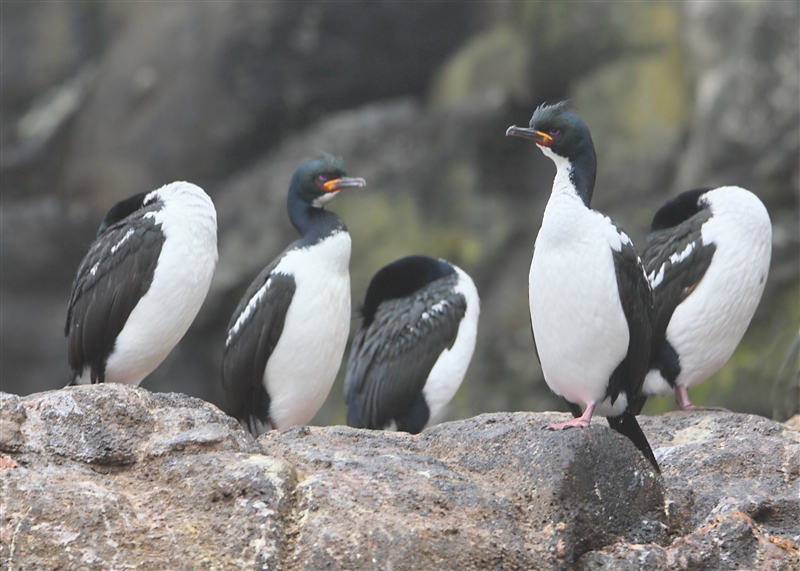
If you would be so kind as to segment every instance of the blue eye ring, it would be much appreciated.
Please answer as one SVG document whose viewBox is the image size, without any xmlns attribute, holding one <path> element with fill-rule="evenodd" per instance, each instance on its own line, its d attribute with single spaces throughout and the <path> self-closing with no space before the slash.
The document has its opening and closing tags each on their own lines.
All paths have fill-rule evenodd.
<svg viewBox="0 0 800 571">
<path fill-rule="evenodd" d="M 550 129 L 549 134 L 552 137 L 556 137 L 560 135 L 561 134 L 561 130 L 557 128 L 553 128 L 555 129 Z"/>
</svg>

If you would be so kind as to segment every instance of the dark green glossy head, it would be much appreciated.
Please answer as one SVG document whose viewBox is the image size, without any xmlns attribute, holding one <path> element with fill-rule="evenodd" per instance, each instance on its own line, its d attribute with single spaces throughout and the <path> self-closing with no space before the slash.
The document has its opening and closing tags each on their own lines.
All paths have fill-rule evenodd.
<svg viewBox="0 0 800 571">
<path fill-rule="evenodd" d="M 571 111 L 572 107 L 570 103 L 565 101 L 551 105 L 542 104 L 535 111 L 530 121 L 529 128 L 511 126 L 506 132 L 506 136 L 516 136 L 532 140 L 559 165 L 558 156 L 569 161 L 569 176 L 577 192 L 588 206 L 590 202 L 596 175 L 596 157 L 590 131 L 581 118 Z"/>
<path fill-rule="evenodd" d="M 302 164 L 297 168 L 292 178 L 289 189 L 290 201 L 293 194 L 302 201 L 315 207 L 321 207 L 333 198 L 344 188 L 365 186 L 365 179 L 348 177 L 342 158 L 325 154 L 320 157 Z"/>
</svg>

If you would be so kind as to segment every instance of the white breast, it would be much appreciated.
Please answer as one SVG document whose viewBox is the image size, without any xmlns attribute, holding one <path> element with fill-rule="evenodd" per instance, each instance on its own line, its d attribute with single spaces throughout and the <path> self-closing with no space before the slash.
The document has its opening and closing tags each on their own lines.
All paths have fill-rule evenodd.
<svg viewBox="0 0 800 571">
<path fill-rule="evenodd" d="M 709 192 L 706 196 L 713 216 L 702 226 L 703 244 L 715 243 L 716 250 L 707 272 L 691 295 L 677 307 L 667 328 L 666 337 L 680 357 L 681 372 L 676 380 L 677 384 L 691 387 L 703 381 L 725 364 L 742 338 L 759 303 L 766 281 L 770 263 L 772 236 L 769 215 L 762 202 L 751 192 L 737 187 L 722 187 Z"/>
<path fill-rule="evenodd" d="M 161 363 L 184 335 L 195 318 L 207 294 L 217 260 L 217 233 L 216 212 L 210 198 L 198 187 L 190 183 L 178 182 L 159 189 L 163 196 L 164 206 L 155 216 L 155 221 L 160 224 L 166 238 L 155 271 L 153 281 L 147 293 L 138 302 L 116 340 L 115 347 L 107 361 L 105 380 L 109 382 L 123 382 L 137 385 Z"/>
<path fill-rule="evenodd" d="M 271 399 L 270 416 L 276 428 L 283 429 L 296 424 L 307 424 L 321 407 L 331 388 L 341 363 L 349 332 L 351 313 L 351 300 L 349 266 L 351 239 L 347 232 L 339 231 L 310 248 L 294 250 L 285 255 L 274 272 L 294 276 L 296 290 L 286 316 L 283 332 L 267 364 L 264 380 Z"/>
<path fill-rule="evenodd" d="M 465 297 L 467 304 L 466 312 L 459 325 L 456 341 L 450 349 L 445 349 L 437 360 L 429 375 L 423 390 L 423 394 L 428 405 L 430 413 L 429 423 L 433 422 L 437 416 L 456 393 L 468 369 L 475 347 L 478 321 L 480 312 L 480 302 L 478 293 L 470 277 L 462 270 L 454 266 L 459 278 L 457 285 L 454 289 Z"/>
<path fill-rule="evenodd" d="M 611 248 L 619 250 L 623 241 L 608 218 L 587 208 L 577 196 L 554 192 L 545 210 L 543 222 L 537 239 L 529 276 L 529 301 L 534 334 L 544 376 L 549 387 L 557 394 L 583 407 L 592 402 L 600 404 L 604 397 L 610 375 L 626 355 L 629 341 L 628 325 L 620 302 Z M 618 399 L 614 414 L 620 406 L 624 409 L 624 399 Z M 598 414 L 609 414 L 602 406 Z"/>
</svg>

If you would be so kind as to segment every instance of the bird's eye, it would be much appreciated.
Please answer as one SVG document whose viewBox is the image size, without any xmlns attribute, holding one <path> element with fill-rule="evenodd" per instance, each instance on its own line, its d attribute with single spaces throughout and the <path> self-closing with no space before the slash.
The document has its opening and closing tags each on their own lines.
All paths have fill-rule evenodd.
<svg viewBox="0 0 800 571">
<path fill-rule="evenodd" d="M 552 137 L 556 137 L 560 135 L 561 134 L 561 130 L 557 128 L 553 128 L 555 129 L 550 129 L 549 134 Z"/>
<path fill-rule="evenodd" d="M 329 177 L 325 175 L 318 175 L 317 178 L 317 182 L 320 183 L 324 183 L 328 181 L 329 179 Z"/>
</svg>

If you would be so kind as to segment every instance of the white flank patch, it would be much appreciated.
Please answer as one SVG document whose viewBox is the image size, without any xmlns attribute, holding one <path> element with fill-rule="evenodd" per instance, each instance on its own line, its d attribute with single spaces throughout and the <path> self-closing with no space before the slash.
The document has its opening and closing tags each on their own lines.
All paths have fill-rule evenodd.
<svg viewBox="0 0 800 571">
<path fill-rule="evenodd" d="M 296 290 L 288 310 L 282 334 L 267 364 L 264 374 L 264 382 L 271 399 L 270 416 L 277 429 L 282 430 L 292 425 L 307 424 L 321 407 L 329 392 L 341 364 L 348 337 L 351 315 L 351 299 L 349 269 L 351 240 L 348 232 L 338 231 L 312 247 L 293 250 L 287 253 L 273 272 L 294 276 Z"/>
<path fill-rule="evenodd" d="M 727 362 L 744 334 L 759 303 L 766 281 L 771 257 L 772 231 L 768 212 L 761 201 L 752 193 L 739 187 L 721 187 L 708 192 L 703 197 L 710 207 L 712 216 L 701 228 L 703 244 L 713 243 L 716 248 L 711 264 L 699 284 L 686 300 L 677 307 L 667 328 L 667 339 L 680 356 L 681 371 L 675 383 L 691 388 L 709 377 Z"/>
<path fill-rule="evenodd" d="M 270 276 L 266 281 L 264 285 L 253 295 L 244 309 L 240 314 L 234 324 L 229 331 L 226 340 L 226 348 L 230 345 L 233 337 L 247 320 L 263 298 L 270 286 L 272 280 Z"/>
<path fill-rule="evenodd" d="M 480 312 L 480 301 L 478 293 L 472 280 L 464 271 L 454 265 L 450 264 L 456 271 L 459 278 L 454 290 L 465 297 L 467 304 L 466 312 L 459 325 L 456 340 L 451 349 L 445 349 L 437 360 L 429 375 L 423 390 L 423 394 L 430 410 L 429 424 L 434 421 L 447 404 L 454 396 L 461 384 L 471 361 L 475 346 L 477 333 L 477 328 Z M 439 312 L 443 310 L 447 302 L 443 300 L 432 307 L 430 312 Z"/>
<path fill-rule="evenodd" d="M 643 394 L 650 395 L 657 395 L 661 396 L 671 394 L 675 391 L 673 389 L 657 369 L 651 369 L 646 375 L 642 390 Z"/>
<path fill-rule="evenodd" d="M 174 182 L 148 194 L 146 199 L 155 196 L 164 201 L 164 207 L 153 216 L 166 236 L 150 288 L 134 308 L 116 342 L 113 350 L 107 361 L 106 381 L 137 384 L 160 364 L 183 336 L 193 321 L 206 296 L 217 260 L 217 234 L 216 213 L 212 201 L 199 187 L 187 182 Z"/>
</svg>

